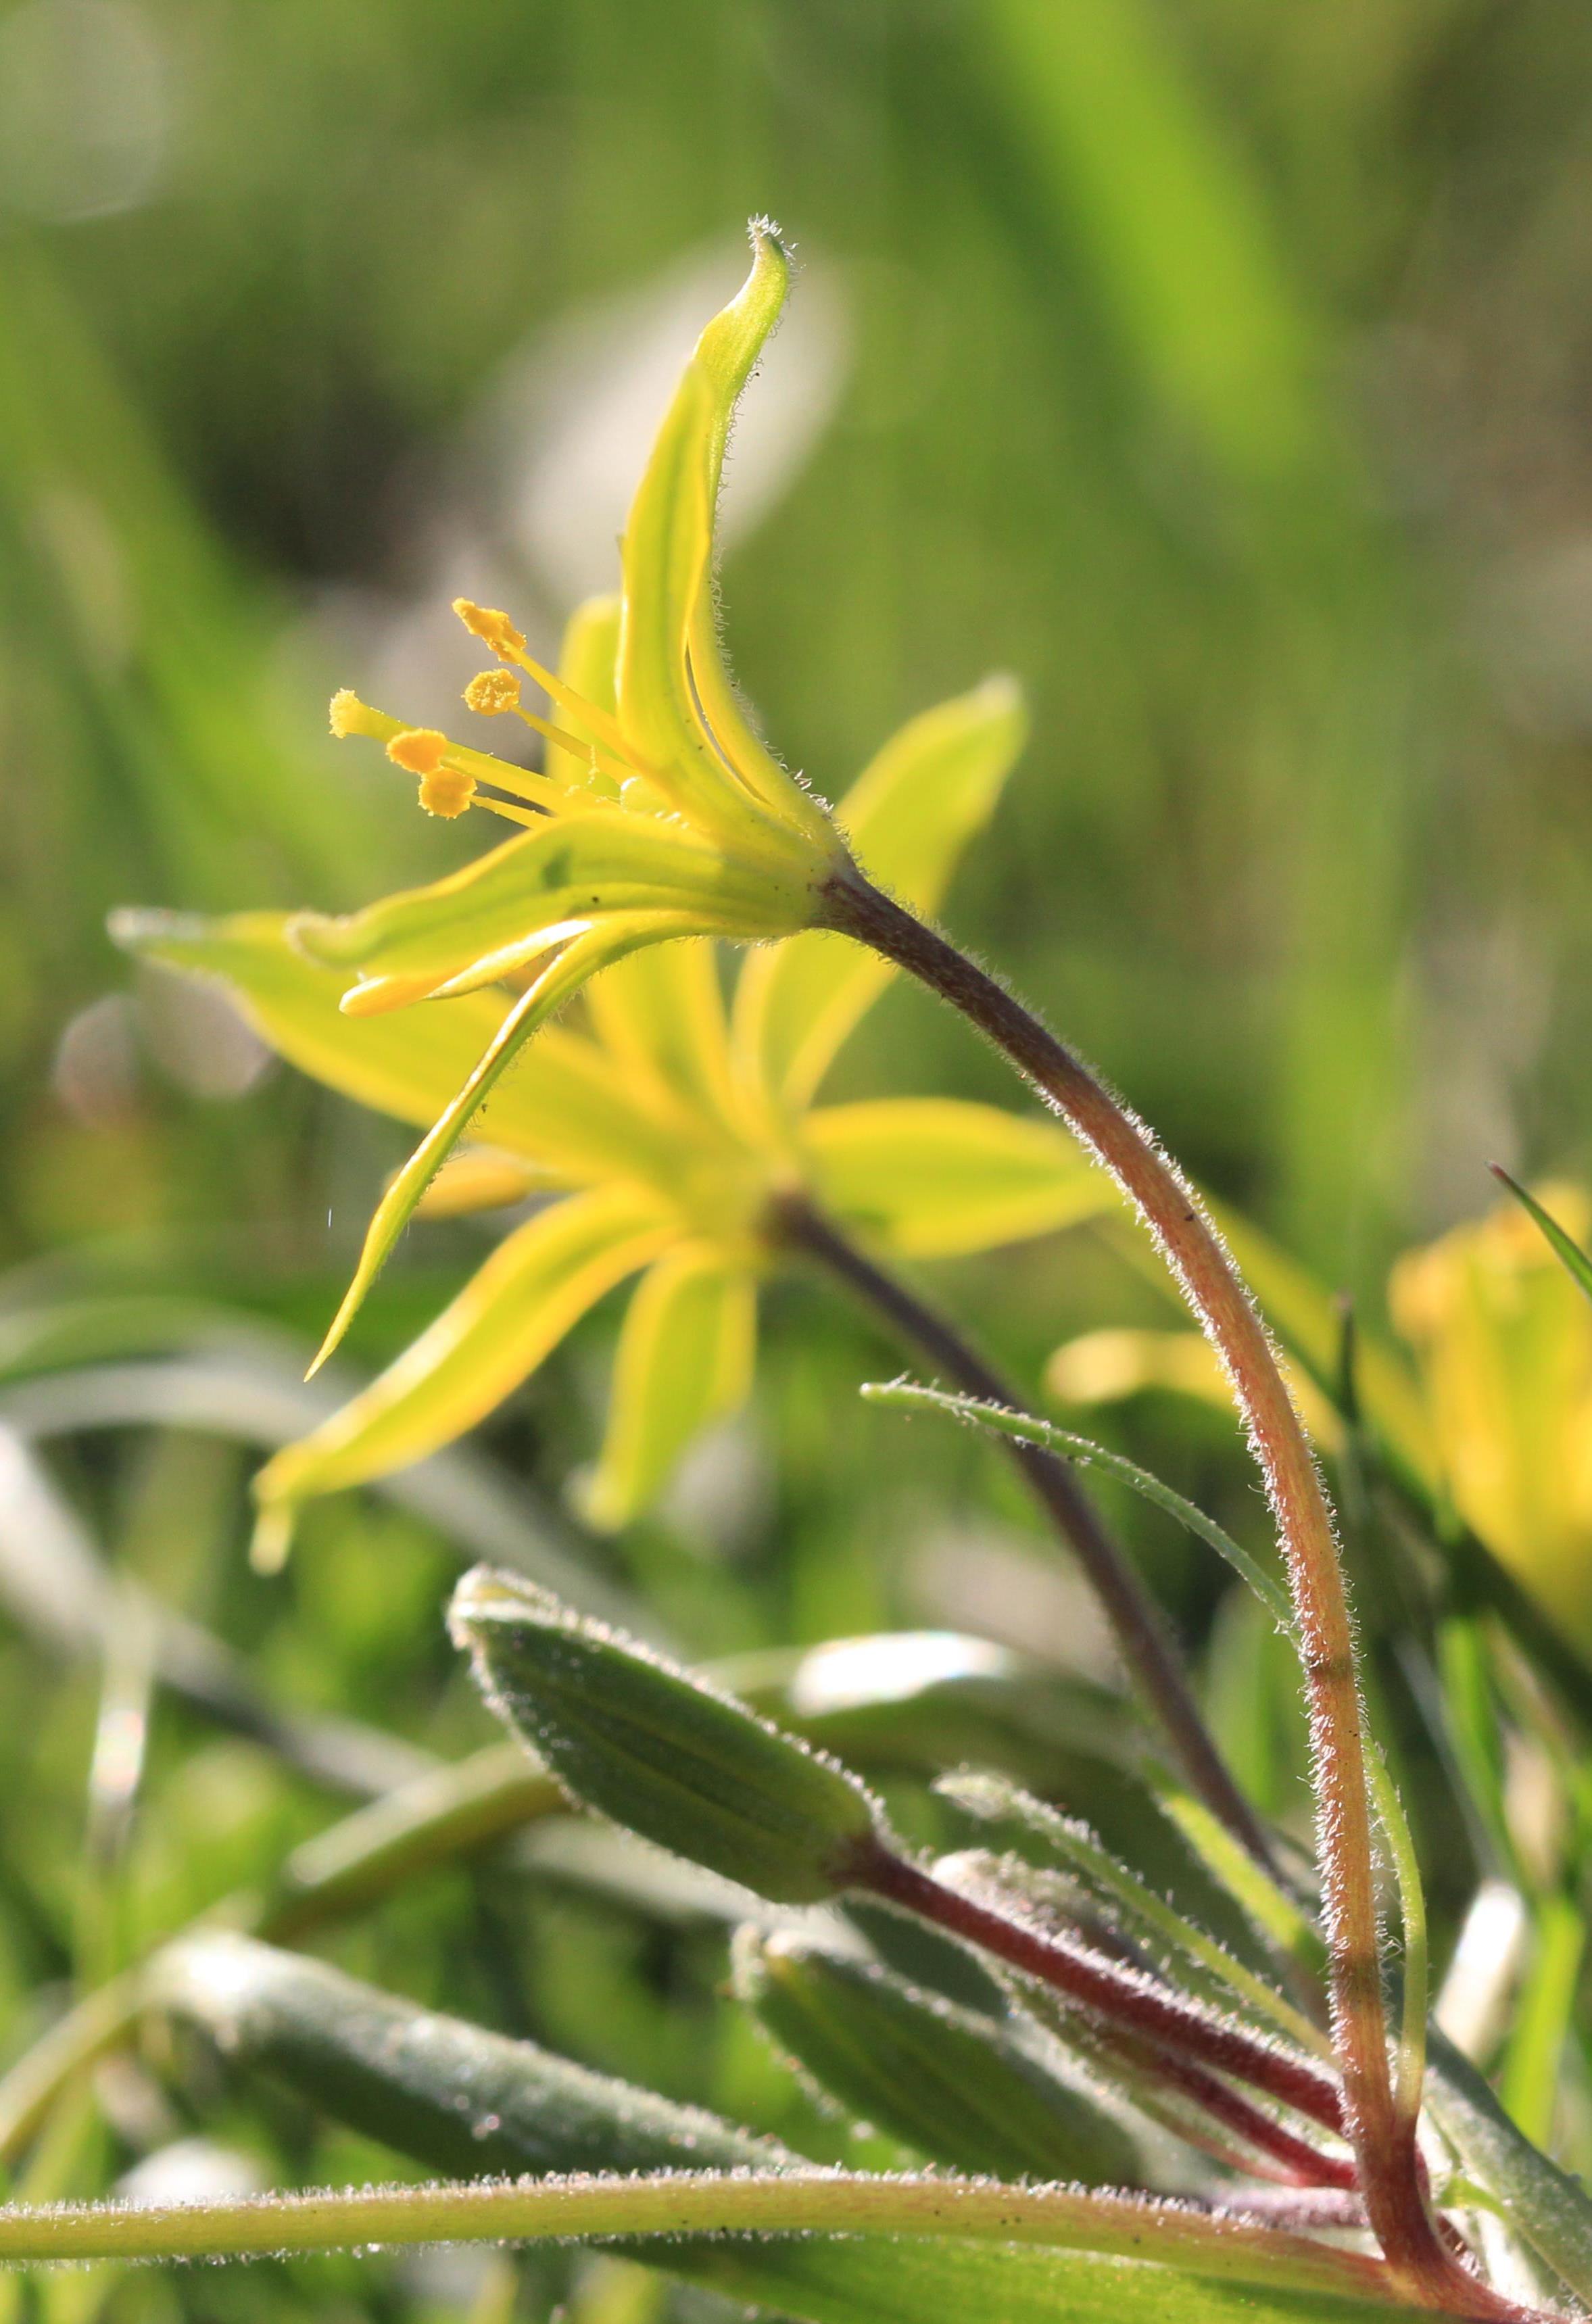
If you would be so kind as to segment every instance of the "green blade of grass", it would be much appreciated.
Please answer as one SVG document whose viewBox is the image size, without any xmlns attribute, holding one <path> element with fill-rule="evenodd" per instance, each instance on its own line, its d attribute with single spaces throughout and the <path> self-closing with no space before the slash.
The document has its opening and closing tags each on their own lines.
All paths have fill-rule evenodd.
<svg viewBox="0 0 1592 2324">
<path fill-rule="evenodd" d="M 1572 1280 L 1587 1298 L 1592 1301 L 1592 1260 L 1530 1192 L 1498 1164 L 1488 1165 L 1491 1174 L 1504 1185 L 1536 1223 Z"/>
<path fill-rule="evenodd" d="M 1098 1467 L 1177 1520 L 1186 1529 L 1215 1549 L 1258 1598 L 1281 1628 L 1293 1634 L 1293 1613 L 1284 1589 L 1226 1530 L 1192 1503 L 1133 1462 L 1093 1442 L 1032 1416 L 1015 1412 L 966 1396 L 906 1380 L 864 1384 L 860 1391 L 864 1399 L 897 1409 L 936 1411 L 1005 1436 L 1046 1449 L 1082 1467 Z"/>
</svg>

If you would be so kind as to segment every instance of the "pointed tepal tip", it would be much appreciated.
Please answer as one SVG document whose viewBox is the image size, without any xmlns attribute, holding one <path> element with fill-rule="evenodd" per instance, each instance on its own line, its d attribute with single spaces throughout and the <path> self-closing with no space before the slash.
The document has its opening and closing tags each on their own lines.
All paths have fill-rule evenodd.
<svg viewBox="0 0 1592 2324">
<path fill-rule="evenodd" d="M 752 267 L 748 287 L 761 284 L 764 297 L 776 292 L 778 304 L 788 295 L 796 267 L 794 247 L 775 221 L 764 215 L 750 219 L 748 232 L 752 255 Z"/>
<path fill-rule="evenodd" d="M 368 1272 L 362 1267 L 345 1296 L 305 1375 L 306 1382 L 313 1379 L 342 1342 L 350 1323 L 363 1300 L 373 1270 Z"/>
<path fill-rule="evenodd" d="M 250 1543 L 249 1562 L 253 1572 L 265 1576 L 279 1573 L 284 1569 L 290 1549 L 296 1513 L 291 1504 L 274 1501 L 261 1507 Z"/>
</svg>

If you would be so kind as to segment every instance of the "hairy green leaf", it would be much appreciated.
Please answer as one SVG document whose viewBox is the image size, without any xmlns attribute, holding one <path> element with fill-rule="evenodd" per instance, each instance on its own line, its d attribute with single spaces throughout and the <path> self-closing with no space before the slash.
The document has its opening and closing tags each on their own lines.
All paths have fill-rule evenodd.
<svg viewBox="0 0 1592 2324">
<path fill-rule="evenodd" d="M 1344 2324 L 1385 2311 L 1386 2284 L 1374 2264 L 1287 2236 L 1067 2190 L 813 2173 L 794 2153 L 728 2123 L 360 1984 L 327 1967 L 233 1937 L 207 1937 L 170 1957 L 161 1997 L 172 2015 L 205 2029 L 236 2066 L 262 2070 L 343 2121 L 424 2164 L 462 2176 L 511 2178 L 526 2172 L 691 2172 L 676 2197 L 656 2179 L 634 2181 L 629 2217 L 603 2191 L 619 2181 L 581 2182 L 602 2206 L 603 2223 L 583 2229 L 688 2279 L 818 2324 L 1054 2324 L 1058 2315 L 1088 2324 Z M 683 2204 L 704 2169 L 759 2174 L 738 2181 L 766 2231 L 773 2208 L 757 2190 L 796 2180 L 786 2211 L 831 2233 L 735 2237 L 680 2231 Z M 511 2235 L 511 2188 L 434 2191 L 451 2234 Z M 294 2220 L 292 2209 L 257 2212 L 211 2249 L 280 2249 Z M 51 2218 L 0 2213 L 0 2252 L 49 2237 Z M 402 2234 L 401 2202 L 377 2199 L 358 2239 Z M 655 2219 L 672 2237 L 664 2248 L 622 2238 L 621 2227 Z M 143 2249 L 159 2253 L 183 2217 L 170 2214 L 144 2227 Z M 549 2189 L 548 2232 L 584 2232 L 573 2219 L 559 2225 L 557 2193 Z M 87 2212 L 74 2233 L 92 2243 L 95 2226 L 116 2216 Z M 299 2246 L 322 2248 L 350 2236 L 342 2225 Z M 473 2231 L 461 2215 L 474 2195 L 483 2215 Z M 398 2191 L 422 2205 L 431 2190 Z"/>
<path fill-rule="evenodd" d="M 938 1411 L 1008 1437 L 1052 1451 L 1082 1467 L 1099 1467 L 1167 1513 L 1217 1551 L 1262 1601 L 1282 1628 L 1292 1630 L 1293 1618 L 1285 1588 L 1212 1519 L 1173 1489 L 1124 1456 L 1039 1418 L 962 1395 L 905 1380 L 888 1383 L 865 1383 L 860 1392 L 867 1400 L 900 1408 Z"/>
<path fill-rule="evenodd" d="M 1088 1827 L 998 1776 L 963 1774 L 943 1778 L 936 1787 L 969 1812 L 985 1821 L 1018 1820 L 1035 1831 L 1074 1873 L 1079 1874 L 1100 1896 L 1121 1909 L 1158 1945 L 1171 1948 L 1205 1973 L 1201 1984 L 1207 1995 L 1229 2006 L 1236 1998 L 1316 2053 L 1330 2057 L 1330 2047 L 1323 2033 L 1260 1978 L 1150 1887 L 1141 1877 L 1105 1849 Z"/>
<path fill-rule="evenodd" d="M 1427 2101 L 1434 2119 L 1459 2155 L 1467 2175 L 1501 2206 L 1514 2228 L 1582 2302 L 1592 2302 L 1592 2203 L 1581 2185 L 1545 2156 L 1510 2119 L 1481 2073 L 1434 2027 L 1428 2036 Z"/>
</svg>

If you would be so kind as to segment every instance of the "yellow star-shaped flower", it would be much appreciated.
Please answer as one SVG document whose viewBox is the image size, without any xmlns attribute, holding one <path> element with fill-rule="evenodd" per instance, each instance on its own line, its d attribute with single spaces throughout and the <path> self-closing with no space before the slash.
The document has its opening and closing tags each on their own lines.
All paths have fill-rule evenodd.
<svg viewBox="0 0 1592 2324">
<path fill-rule="evenodd" d="M 844 844 L 826 807 L 769 754 L 738 703 L 720 655 L 713 587 L 713 521 L 733 408 L 785 299 L 790 263 L 774 227 L 755 221 L 749 280 L 700 337 L 659 432 L 632 506 L 622 547 L 618 628 L 588 672 L 582 651 L 557 676 L 536 663 L 508 615 L 460 600 L 456 610 L 499 660 L 471 685 L 465 700 L 484 715 L 519 715 L 547 739 L 545 766 L 536 772 L 337 694 L 331 707 L 334 733 L 379 739 L 394 762 L 418 777 L 422 807 L 451 819 L 474 805 L 521 827 L 519 835 L 444 880 L 340 918 L 306 912 L 293 922 L 293 942 L 343 979 L 342 1008 L 358 1017 L 515 981 L 519 992 L 374 1213 L 354 1277 L 316 1362 L 333 1350 L 437 1169 L 525 1041 L 597 970 L 655 943 L 701 933 L 755 941 L 815 925 L 825 888 L 848 867 Z M 520 679 L 548 694 L 552 716 L 523 707 Z"/>
<path fill-rule="evenodd" d="M 606 1441 L 586 1498 L 594 1519 L 614 1526 L 647 1505 L 696 1432 L 741 1402 L 752 1374 L 757 1283 L 779 1252 L 781 1206 L 797 1195 L 881 1250 L 915 1259 L 975 1250 L 1063 1225 L 1118 1199 L 1059 1126 L 949 1099 L 887 1099 L 827 1106 L 812 1102 L 837 1051 L 895 972 L 839 935 L 810 931 L 744 955 L 727 1006 L 717 945 L 698 936 L 656 946 L 605 968 L 586 988 L 584 1028 L 549 1027 L 492 1088 L 477 1145 L 463 1147 L 432 1180 L 423 1205 L 432 1214 L 552 1197 L 509 1232 L 444 1314 L 375 1382 L 308 1438 L 276 1455 L 257 1480 L 264 1555 L 281 1556 L 299 1503 L 417 1460 L 475 1424 L 532 1371 L 596 1300 L 630 1276 L 642 1276 L 621 1332 Z M 348 1008 L 343 972 L 303 947 L 299 919 L 261 912 L 207 923 L 160 913 L 120 916 L 120 940 L 170 966 L 225 980 L 262 1033 L 291 1062 L 364 1103 L 419 1124 L 440 1119 L 475 1058 L 497 1053 L 525 998 L 475 983 L 402 1010 Z M 835 826 L 906 901 L 932 911 L 964 845 L 992 811 L 1025 729 L 1013 687 L 999 679 L 920 715 L 888 742 L 841 805 Z M 611 701 L 622 648 L 618 604 L 598 600 L 574 617 L 560 665 L 594 705 Z"/>
</svg>

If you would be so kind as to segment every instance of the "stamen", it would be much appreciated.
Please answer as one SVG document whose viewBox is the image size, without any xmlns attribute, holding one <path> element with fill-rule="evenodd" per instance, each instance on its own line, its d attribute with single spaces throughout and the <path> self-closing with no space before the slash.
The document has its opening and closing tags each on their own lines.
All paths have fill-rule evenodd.
<svg viewBox="0 0 1592 2324">
<path fill-rule="evenodd" d="M 467 630 L 488 645 L 489 649 L 508 659 L 523 653 L 527 640 L 501 611 L 482 607 L 461 596 L 454 601 L 454 610 Z"/>
<path fill-rule="evenodd" d="M 524 708 L 521 701 L 520 681 L 507 669 L 490 669 L 478 673 L 465 689 L 463 699 L 470 709 L 486 716 L 512 712 L 535 731 L 582 761 L 594 772 L 603 767 L 619 780 L 633 771 L 627 761 L 620 760 L 596 743 L 575 735 Z"/>
<path fill-rule="evenodd" d="M 476 785 L 474 778 L 461 770 L 444 765 L 423 775 L 419 785 L 419 804 L 426 813 L 446 819 L 454 819 L 465 813 L 475 796 Z"/>
<path fill-rule="evenodd" d="M 335 735 L 365 734 L 383 742 L 391 762 L 421 779 L 420 804 L 427 812 L 453 820 L 473 804 L 483 807 L 522 827 L 535 827 L 567 797 L 567 791 L 541 774 L 522 770 L 486 754 L 455 744 L 440 730 L 410 727 L 400 719 L 371 708 L 346 688 L 333 698 L 332 726 Z M 476 788 L 484 782 L 509 793 L 506 799 L 495 798 Z M 518 798 L 529 802 L 525 808 L 511 803 Z"/>
<path fill-rule="evenodd" d="M 487 810 L 520 827 L 530 829 L 544 828 L 553 809 L 531 806 L 519 807 L 508 798 L 499 798 L 478 788 L 468 801 L 471 806 Z"/>
<path fill-rule="evenodd" d="M 330 731 L 336 739 L 344 739 L 355 734 L 384 739 L 395 731 L 398 722 L 363 703 L 351 689 L 343 688 L 333 696 L 329 711 Z"/>
<path fill-rule="evenodd" d="M 465 690 L 464 700 L 470 709 L 483 715 L 497 715 L 520 708 L 520 683 L 510 671 L 499 669 L 482 671 L 475 676 Z"/>
<path fill-rule="evenodd" d="M 438 730 L 406 729 L 392 736 L 386 744 L 387 756 L 396 764 L 407 771 L 424 778 L 437 774 L 451 747 L 448 737 Z"/>
<path fill-rule="evenodd" d="M 505 659 L 514 661 L 540 688 L 587 726 L 627 774 L 651 775 L 651 771 L 627 743 L 615 720 L 526 652 L 526 640 L 502 612 L 480 607 L 465 598 L 456 599 L 453 608 L 466 628 Z M 588 746 L 577 743 L 574 746 L 584 756 Z"/>
</svg>

